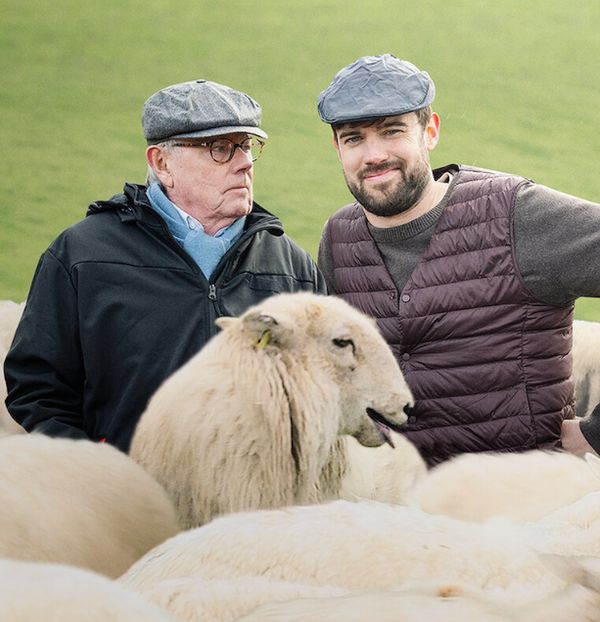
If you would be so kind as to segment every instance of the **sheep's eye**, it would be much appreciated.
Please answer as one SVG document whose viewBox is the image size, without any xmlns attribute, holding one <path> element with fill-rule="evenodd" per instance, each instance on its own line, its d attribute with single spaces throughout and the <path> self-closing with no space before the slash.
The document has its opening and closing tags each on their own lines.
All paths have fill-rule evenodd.
<svg viewBox="0 0 600 622">
<path fill-rule="evenodd" d="M 336 338 L 332 340 L 335 345 L 341 348 L 345 348 L 349 346 L 351 346 L 354 353 L 355 349 L 355 345 L 352 339 L 350 339 Z"/>
</svg>

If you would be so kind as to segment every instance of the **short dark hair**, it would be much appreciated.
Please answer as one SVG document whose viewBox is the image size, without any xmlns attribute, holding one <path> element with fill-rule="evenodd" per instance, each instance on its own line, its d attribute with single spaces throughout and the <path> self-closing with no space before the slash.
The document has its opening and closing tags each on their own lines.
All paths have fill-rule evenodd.
<svg viewBox="0 0 600 622">
<path fill-rule="evenodd" d="M 346 123 L 333 124 L 331 125 L 334 137 L 337 143 L 337 130 L 343 126 L 356 127 L 371 127 L 380 123 L 387 117 L 379 117 L 375 118 L 354 121 Z M 417 120 L 424 130 L 431 119 L 432 115 L 432 110 L 431 106 L 426 106 L 426 107 L 418 109 L 414 111 L 417 117 Z"/>
<path fill-rule="evenodd" d="M 432 110 L 431 106 L 426 106 L 426 107 L 419 109 L 415 111 L 418 121 L 424 129 L 427 125 L 431 119 L 432 115 Z"/>
</svg>

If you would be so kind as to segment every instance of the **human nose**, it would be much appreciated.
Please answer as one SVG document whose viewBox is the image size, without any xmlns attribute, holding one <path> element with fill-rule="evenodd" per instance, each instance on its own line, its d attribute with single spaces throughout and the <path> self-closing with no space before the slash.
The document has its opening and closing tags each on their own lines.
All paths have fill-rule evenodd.
<svg viewBox="0 0 600 622">
<path fill-rule="evenodd" d="M 363 157 L 365 164 L 373 164 L 388 160 L 389 155 L 384 147 L 383 143 L 373 136 L 365 141 L 364 146 Z"/>
<path fill-rule="evenodd" d="M 231 161 L 232 165 L 236 171 L 248 170 L 252 168 L 253 164 L 253 157 L 251 151 L 243 151 L 241 144 L 236 144 L 235 143 Z"/>
</svg>

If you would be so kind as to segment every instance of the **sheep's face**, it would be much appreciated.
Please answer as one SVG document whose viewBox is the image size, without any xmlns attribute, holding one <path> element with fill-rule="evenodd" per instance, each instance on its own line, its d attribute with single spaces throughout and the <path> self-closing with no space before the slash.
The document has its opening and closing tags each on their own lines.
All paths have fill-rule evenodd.
<svg viewBox="0 0 600 622">
<path fill-rule="evenodd" d="M 330 332 L 331 349 L 334 354 L 330 360 L 335 361 L 338 381 L 342 388 L 340 398 L 341 405 L 340 434 L 348 434 L 355 437 L 363 446 L 378 446 L 385 442 L 391 443 L 389 427 L 397 428 L 406 422 L 408 410 L 413 406 L 413 398 L 396 361 L 386 342 L 381 336 L 373 322 L 361 316 L 350 321 L 346 319 L 333 325 Z"/>
<path fill-rule="evenodd" d="M 387 441 L 391 443 L 389 426 L 398 427 L 407 421 L 406 411 L 413 405 L 413 398 L 391 351 L 372 320 L 338 298 L 301 293 L 273 296 L 246 312 L 241 319 L 249 343 L 264 356 L 289 357 L 304 364 L 316 382 L 334 384 L 336 415 L 338 419 L 338 434 L 352 435 L 364 446 L 378 446 Z M 218 321 L 223 328 L 228 321 Z"/>
</svg>

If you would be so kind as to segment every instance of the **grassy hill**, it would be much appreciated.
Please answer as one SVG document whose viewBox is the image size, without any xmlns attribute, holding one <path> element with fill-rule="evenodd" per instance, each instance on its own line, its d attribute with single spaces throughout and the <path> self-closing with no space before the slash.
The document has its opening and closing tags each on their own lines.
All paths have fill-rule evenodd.
<svg viewBox="0 0 600 622">
<path fill-rule="evenodd" d="M 418 3 L 395 0 L 304 0 L 300 2 L 178 0 L 109 0 L 85 3 L 73 0 L 0 0 L 0 65 L 3 84 L 0 93 L 0 125 L 4 154 L 4 173 L 0 191 L 0 298 L 24 299 L 40 253 L 61 229 L 83 217 L 88 202 L 117 193 L 125 180 L 143 181 L 145 172 L 140 117 L 142 103 L 153 91 L 172 83 L 201 77 L 229 84 L 252 94 L 262 105 L 270 143 L 256 168 L 256 199 L 281 217 L 289 233 L 314 255 L 324 219 L 349 198 L 331 142 L 329 128 L 318 120 L 315 99 L 339 68 L 362 55 L 389 52 L 412 61 L 433 75 L 438 91 L 435 107 L 442 119 L 442 140 L 432 157 L 434 166 L 454 161 L 523 174 L 566 192 L 600 202 L 600 177 L 593 168 L 597 152 L 596 111 L 600 109 L 600 89 L 596 86 L 600 67 L 600 3 L 590 0 L 566 3 L 561 0 L 446 1 L 426 0 Z M 584 300 L 578 306 L 578 317 L 600 320 L 600 304 Z"/>
</svg>

